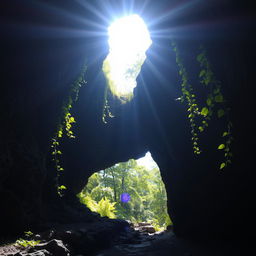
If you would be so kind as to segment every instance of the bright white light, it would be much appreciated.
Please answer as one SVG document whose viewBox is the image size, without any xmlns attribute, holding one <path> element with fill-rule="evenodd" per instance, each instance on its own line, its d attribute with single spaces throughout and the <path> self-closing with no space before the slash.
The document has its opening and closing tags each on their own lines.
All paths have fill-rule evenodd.
<svg viewBox="0 0 256 256">
<path fill-rule="evenodd" d="M 144 157 L 141 158 L 136 160 L 138 165 L 146 167 L 149 171 L 150 170 L 154 168 L 158 168 L 157 164 L 155 162 L 151 156 L 150 152 L 147 152 Z"/>
<path fill-rule="evenodd" d="M 109 37 L 109 43 L 110 51 L 108 56 L 104 62 L 103 69 L 109 82 L 111 91 L 118 96 L 126 96 L 132 93 L 134 88 L 136 87 L 136 78 L 140 71 L 141 66 L 143 63 L 146 57 L 145 53 L 151 44 L 152 43 L 149 32 L 146 25 L 142 19 L 137 15 L 131 15 L 119 19 L 114 22 L 108 29 Z"/>
</svg>

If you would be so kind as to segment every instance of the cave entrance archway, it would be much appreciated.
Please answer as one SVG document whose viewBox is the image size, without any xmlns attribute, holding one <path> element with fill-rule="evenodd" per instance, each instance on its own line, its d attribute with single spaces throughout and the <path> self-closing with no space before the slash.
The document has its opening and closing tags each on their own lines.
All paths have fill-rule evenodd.
<svg viewBox="0 0 256 256">
<path fill-rule="evenodd" d="M 137 160 L 131 159 L 126 162 L 118 163 L 104 170 L 95 173 L 88 179 L 88 183 L 79 195 L 80 200 L 92 211 L 97 212 L 102 216 L 106 216 L 110 218 L 116 218 L 130 221 L 137 229 L 144 229 L 152 233 L 155 231 L 161 231 L 166 229 L 168 225 L 171 225 L 171 221 L 167 211 L 167 196 L 164 184 L 162 180 L 159 168 L 152 158 L 149 151 L 144 157 Z M 149 227 L 151 224 L 151 230 Z"/>
</svg>

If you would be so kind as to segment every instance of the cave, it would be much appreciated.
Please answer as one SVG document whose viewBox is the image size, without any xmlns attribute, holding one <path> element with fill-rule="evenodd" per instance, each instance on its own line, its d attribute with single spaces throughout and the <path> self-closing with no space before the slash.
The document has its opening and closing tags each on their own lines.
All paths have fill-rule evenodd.
<svg viewBox="0 0 256 256">
<path fill-rule="evenodd" d="M 172 0 L 150 1 L 84 0 L 76 1 L 40 0 L 24 2 L 14 0 L 0 2 L 1 22 L 1 46 L 0 141 L 0 192 L 1 197 L 0 224 L 0 255 L 50 255 L 172 255 L 246 255 L 245 250 L 253 246 L 253 237 L 250 231 L 255 229 L 255 188 L 254 155 L 255 141 L 254 86 L 255 40 L 255 11 L 251 2 L 228 1 L 182 1 Z M 139 158 L 149 151 L 159 167 L 168 197 L 168 211 L 174 226 L 155 240 L 145 236 L 138 242 L 138 234 L 134 232 L 126 221 L 101 218 L 79 202 L 76 195 L 80 193 L 93 173 L 110 167 L 117 163 Z M 152 44 L 146 52 L 146 58 L 136 79 L 137 85 L 128 101 L 110 92 L 102 66 L 109 52 L 107 29 L 114 19 L 131 13 L 140 14 L 151 32 Z M 41 240 L 39 244 L 18 250 L 12 243 L 25 235 L 31 234 L 32 241 Z"/>
</svg>

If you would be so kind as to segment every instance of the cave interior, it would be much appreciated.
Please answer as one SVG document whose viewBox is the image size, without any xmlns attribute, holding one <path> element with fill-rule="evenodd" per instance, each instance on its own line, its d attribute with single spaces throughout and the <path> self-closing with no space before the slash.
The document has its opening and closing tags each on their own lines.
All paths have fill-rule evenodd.
<svg viewBox="0 0 256 256">
<path fill-rule="evenodd" d="M 1 70 L 0 119 L 0 189 L 1 193 L 0 236 L 2 240 L 19 237 L 25 231 L 42 232 L 61 225 L 75 225 L 79 223 L 102 222 L 99 217 L 80 204 L 76 196 L 84 187 L 92 174 L 120 162 L 141 158 L 148 150 L 159 167 L 168 196 L 168 209 L 172 220 L 174 236 L 189 239 L 249 242 L 253 240 L 249 232 L 255 225 L 255 174 L 253 170 L 255 141 L 255 115 L 253 111 L 255 103 L 254 87 L 255 49 L 255 16 L 250 2 L 220 1 L 192 1 L 183 5 L 177 1 L 116 1 L 112 0 L 102 1 L 25 1 L 15 1 L 1 2 Z M 146 53 L 147 57 L 138 77 L 133 99 L 124 104 L 106 90 L 106 81 L 102 68 L 102 64 L 108 53 L 106 29 L 111 19 L 111 13 L 121 16 L 125 12 L 124 3 L 136 12 L 141 14 L 149 26 L 153 43 Z M 198 81 L 199 64 L 196 57 L 203 45 L 215 76 L 220 83 L 232 125 L 232 161 L 223 169 L 219 168 L 223 154 L 217 148 L 223 139 L 222 134 L 225 129 L 225 120 L 213 115 L 205 132 L 200 135 L 201 154 L 194 154 L 191 139 L 191 128 L 186 104 L 177 100 L 181 95 L 181 78 L 176 60 L 177 55 L 172 49 L 172 37 L 176 42 L 183 63 L 186 67 L 200 104 L 204 104 L 205 96 Z M 61 123 L 76 80 L 82 83 L 77 99 L 73 99 L 71 112 L 76 121 L 72 126 L 75 138 L 64 136 L 59 140 L 61 153 L 59 157 L 64 170 L 59 176 L 52 158 L 52 141 Z M 117 234 L 126 224 L 121 221 L 109 221 L 104 218 L 104 225 L 110 225 Z M 106 95 L 113 118 L 106 114 L 106 123 L 102 119 Z M 91 246 L 109 246 L 105 238 L 111 230 Z M 57 181 L 66 187 L 61 198 L 57 192 Z"/>
</svg>

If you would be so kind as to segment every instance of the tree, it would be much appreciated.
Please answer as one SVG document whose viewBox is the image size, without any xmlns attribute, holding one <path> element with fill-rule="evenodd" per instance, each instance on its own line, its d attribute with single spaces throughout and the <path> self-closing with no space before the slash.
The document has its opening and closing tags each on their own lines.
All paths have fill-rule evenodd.
<svg viewBox="0 0 256 256">
<path fill-rule="evenodd" d="M 166 228 L 167 225 L 171 224 L 171 221 L 167 212 L 167 197 L 165 187 L 162 181 L 159 169 L 155 168 L 151 170 L 146 169 L 144 166 L 139 166 L 135 160 L 132 159 L 127 162 L 117 164 L 111 167 L 94 174 L 89 178 L 88 183 L 81 193 L 79 195 L 81 202 L 85 203 L 91 210 L 96 211 L 103 216 L 114 217 L 129 220 L 133 222 L 139 222 L 143 221 L 150 222 L 158 229 Z M 128 193 L 131 199 L 127 202 L 122 202 L 121 197 L 123 193 Z M 104 215 L 107 211 L 108 215 Z"/>
</svg>

